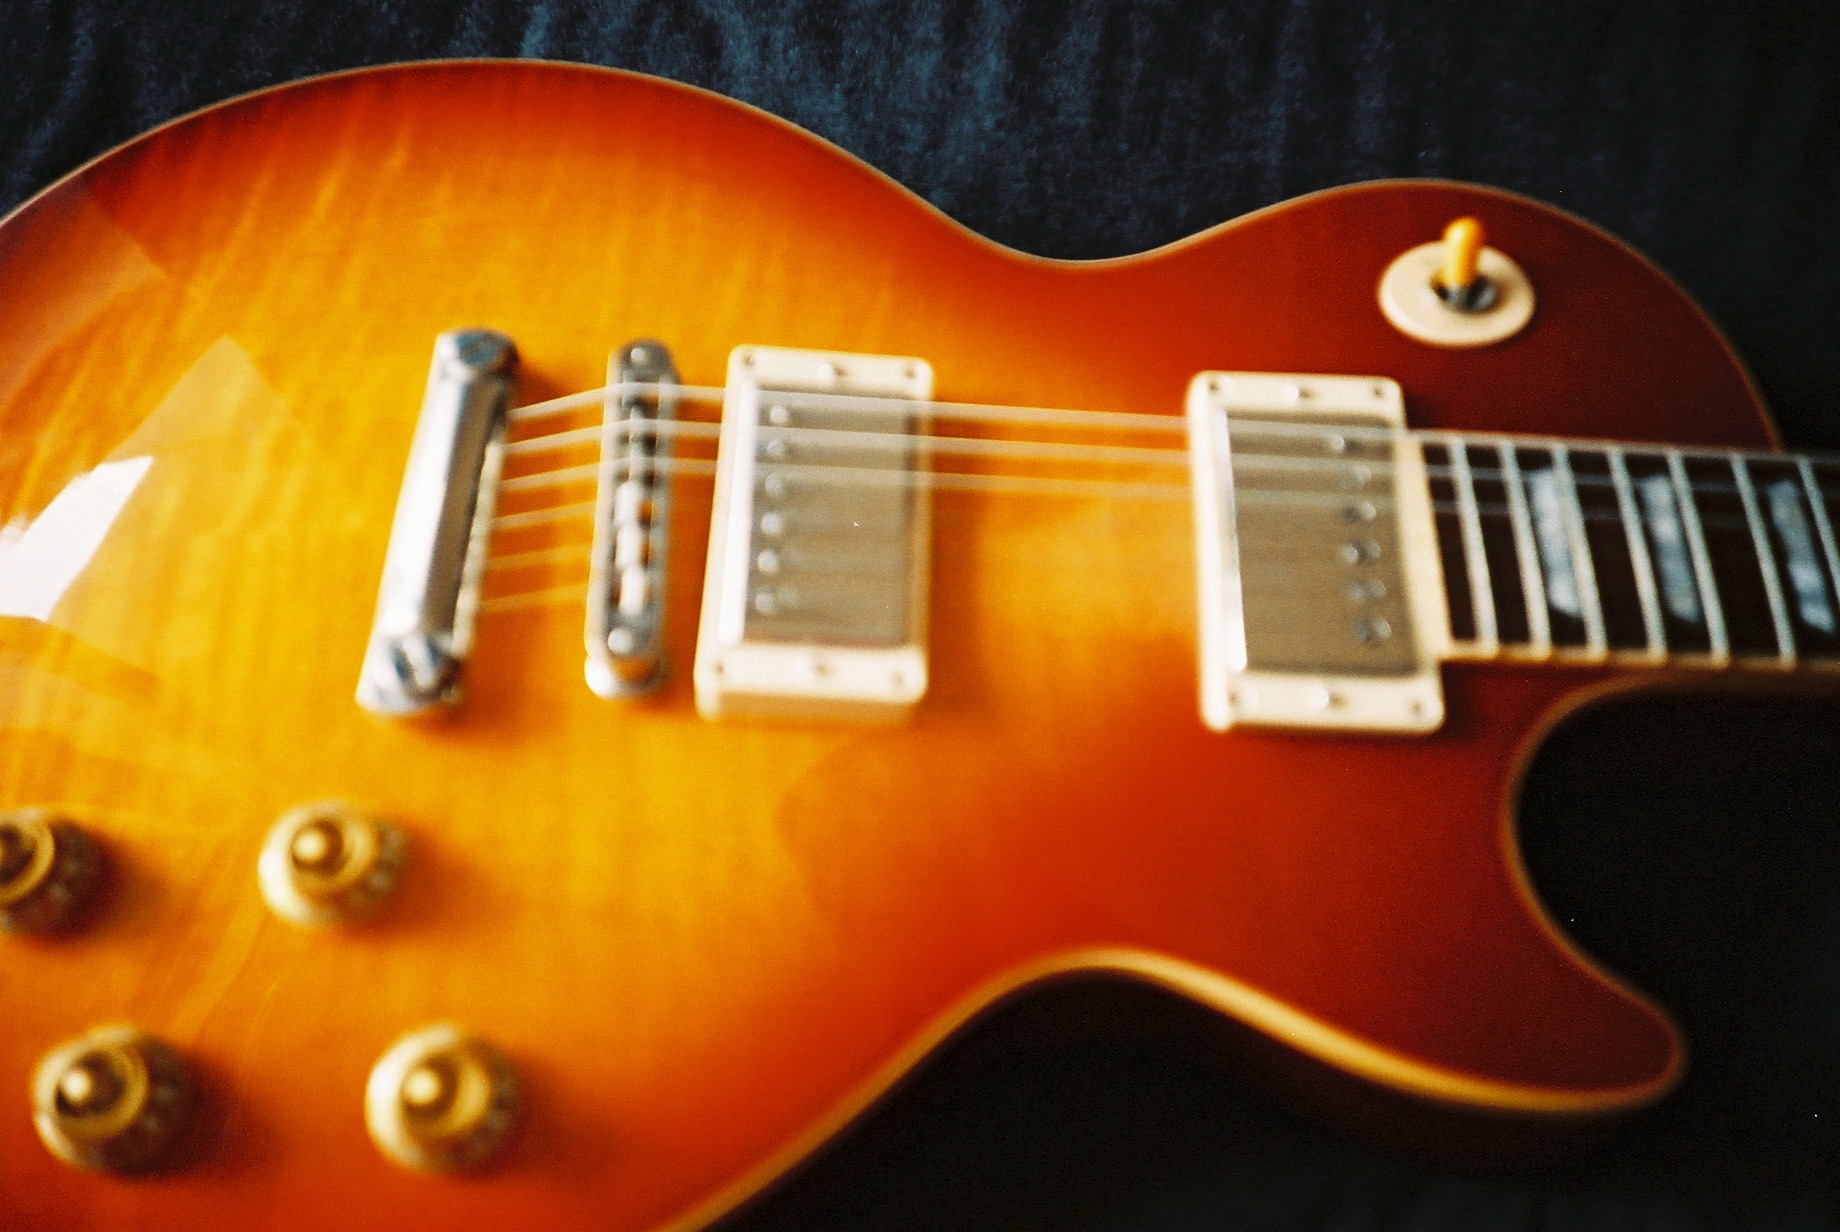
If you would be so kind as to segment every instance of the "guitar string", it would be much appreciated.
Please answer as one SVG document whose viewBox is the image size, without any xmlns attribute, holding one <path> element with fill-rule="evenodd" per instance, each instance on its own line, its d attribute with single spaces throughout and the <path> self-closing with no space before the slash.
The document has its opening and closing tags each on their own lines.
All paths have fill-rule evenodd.
<svg viewBox="0 0 1840 1232">
<path fill-rule="evenodd" d="M 948 474 L 929 476 L 930 485 L 952 492 L 986 492 L 995 488 L 1051 496 L 1090 496 L 1098 486 L 1075 480 L 1043 480 Z M 592 517 L 597 505 L 590 500 L 552 507 L 543 507 L 494 518 L 494 528 L 518 530 Z M 1348 505 L 1350 497 L 1337 498 L 1331 502 L 1314 494 L 1250 489 L 1236 494 L 1244 502 L 1310 507 L 1331 503 Z M 1143 484 L 1127 490 L 1141 500 L 1160 502 L 1185 502 L 1191 494 L 1186 486 L 1169 484 Z M 1701 512 L 1701 524 L 1741 532 L 1750 526 L 1742 510 L 1722 514 Z M 1627 520 L 1620 509 L 1585 508 L 1579 511 L 1586 524 L 1625 527 Z M 1506 502 L 1478 501 L 1474 507 L 1480 517 L 1511 519 L 1512 507 Z M 1426 503 L 1433 515 L 1458 515 L 1464 510 L 1461 501 L 1435 498 Z M 894 478 L 875 472 L 863 472 L 858 483 L 871 486 L 898 486 Z M 1376 512 L 1393 508 L 1397 502 L 1381 493 L 1356 498 L 1372 505 Z M 522 552 L 489 557 L 487 568 L 525 563 Z M 705 478 L 713 472 L 714 463 L 703 463 L 693 475 Z M 1108 493 L 1117 487 L 1109 484 L 1102 489 Z M 1033 485 L 1025 489 L 1017 487 L 1025 482 Z M 661 469 L 680 469 L 666 464 Z"/>
<path fill-rule="evenodd" d="M 578 541 L 567 544 L 550 544 L 522 552 L 502 553 L 489 558 L 485 565 L 487 574 L 501 574 L 546 565 L 585 566 L 592 545 Z M 527 515 L 512 515 L 524 526 L 569 520 L 587 520 L 595 508 L 591 501 L 555 509 L 538 509 Z M 1622 514 L 1602 509 L 1583 509 L 1584 521 L 1605 526 L 1624 524 Z M 530 598 L 530 592 L 514 592 L 486 598 L 486 605 L 494 610 Z M 1507 504 L 1480 503 L 1478 514 L 1505 522 L 1512 515 Z M 1734 517 L 1702 517 L 1702 525 L 1727 527 L 1738 532 L 1747 529 L 1743 518 Z M 1461 515 L 1461 504 L 1452 500 L 1431 500 L 1432 515 Z M 1294 502 L 1307 499 L 1293 493 L 1255 493 L 1245 494 L 1262 502 Z M 1177 485 L 1163 485 L 1166 491 L 1157 491 L 1156 497 L 1176 500 L 1188 494 Z M 583 583 L 577 583 L 575 588 L 564 587 L 555 594 L 582 592 Z M 1376 506 L 1389 507 L 1387 500 L 1376 500 Z M 714 468 L 714 463 L 705 463 L 705 475 Z M 823 559 L 821 554 L 807 559 Z"/>
<path fill-rule="evenodd" d="M 586 566 L 590 544 L 578 541 L 492 558 L 485 563 L 488 574 L 497 574 L 549 564 Z M 551 600 L 586 597 L 586 581 L 579 580 L 565 586 L 496 594 L 481 601 L 481 612 L 501 611 Z M 1621 514 L 1604 511 L 1585 511 L 1585 521 L 1598 524 L 1622 524 Z M 586 519 L 595 508 L 590 502 L 559 510 L 538 512 Z M 1431 501 L 1432 513 L 1455 516 L 1461 513 L 1461 505 L 1452 499 Z M 1482 515 L 1506 519 L 1509 515 L 1509 506 L 1483 503 L 1478 510 Z M 1740 531 L 1746 526 L 1740 517 L 1704 520 L 1708 525 L 1721 524 Z"/>
<path fill-rule="evenodd" d="M 1186 468 L 1189 463 L 1187 452 L 1099 446 L 1056 445 L 1046 452 L 1030 443 L 1001 440 L 933 437 L 928 439 L 940 455 Z M 769 457 L 757 463 L 757 474 L 780 473 L 798 467 L 803 478 L 824 481 L 823 471 L 836 471 L 840 482 L 863 482 L 867 474 L 885 477 L 878 481 L 899 486 L 918 476 L 917 483 L 947 486 L 956 481 L 943 477 L 975 475 L 985 491 L 1044 492 L 1037 477 L 988 475 L 915 467 L 864 468 L 818 459 L 797 462 Z M 1381 458 L 1339 462 L 1330 467 L 1315 459 L 1243 453 L 1234 456 L 1235 475 L 1256 471 L 1317 472 L 1331 468 L 1344 478 L 1353 478 L 1357 468 L 1385 463 Z M 522 472 L 501 481 L 499 491 L 515 493 L 599 479 L 602 468 L 599 462 Z M 1102 496 L 1111 491 L 1123 497 L 1140 494 L 1144 485 L 1092 479 L 1062 480 L 1068 495 Z M 1609 493 L 1616 490 L 1612 476 L 1574 472 L 1572 482 L 1580 492 Z M 1696 497 L 1741 495 L 1739 485 L 1696 478 L 1691 483 Z M 1478 483 L 1509 481 L 1502 469 L 1471 464 L 1468 473 L 1472 488 Z M 1360 483 L 1336 492 L 1317 492 L 1322 504 L 1343 503 L 1359 494 Z M 1427 478 L 1459 481 L 1460 473 L 1446 463 L 1424 467 Z M 713 459 L 672 459 L 670 463 L 684 473 L 714 473 L 697 469 L 704 463 L 713 468 Z M 651 458 L 635 463 L 617 459 L 616 465 L 664 466 L 665 459 Z M 1840 486 L 1820 485 L 1825 499 L 1840 502 Z M 1757 461 L 1793 464 L 1782 455 L 1751 455 Z M 808 441 L 829 429 L 780 430 L 814 434 L 801 438 Z M 871 441 L 865 444 L 904 448 L 896 442 Z M 872 439 L 880 434 L 852 434 Z M 853 439 L 850 448 L 861 448 Z"/>
<path fill-rule="evenodd" d="M 770 464 L 769 473 L 804 486 L 812 483 L 864 487 L 911 487 L 928 490 L 1060 497 L 1182 501 L 1190 498 L 1192 488 L 1186 483 L 1137 482 L 882 468 L 852 467 L 834 463 L 781 463 Z M 1390 507 L 1393 499 L 1380 491 L 1277 491 L 1240 484 L 1239 499 L 1281 500 L 1303 507 Z M 521 529 L 555 520 L 590 516 L 596 507 L 593 501 L 575 501 L 558 506 L 523 509 L 494 518 L 494 529 Z M 521 476 L 501 482 L 501 491 L 520 492 L 599 480 L 599 463 Z M 656 473 L 700 478 L 714 476 L 718 465 L 714 459 L 654 457 L 639 464 Z M 1242 454 L 1236 458 L 1235 472 L 1303 469 L 1307 460 Z M 1746 526 L 1741 516 L 1721 516 L 1716 510 L 1700 509 L 1701 522 L 1711 525 Z M 1585 520 L 1595 522 L 1622 522 L 1623 513 L 1580 507 Z M 1695 484 L 1696 494 L 1738 493 L 1736 485 Z M 1611 480 L 1575 475 L 1579 488 L 1611 489 Z M 1474 468 L 1471 479 L 1506 481 L 1504 473 L 1488 468 Z M 1505 516 L 1509 506 L 1478 501 L 1479 513 Z M 1429 477 L 1455 480 L 1451 467 L 1425 467 Z M 1457 505 L 1433 501 L 1439 511 L 1455 511 Z"/>
<path fill-rule="evenodd" d="M 1188 467 L 1186 452 L 1132 447 L 1029 442 L 981 438 L 925 437 L 813 428 L 761 428 L 760 433 L 766 455 L 759 464 L 772 469 L 791 460 L 784 456 L 794 446 L 831 446 L 862 452 L 907 453 L 922 439 L 932 455 L 999 458 L 1120 465 Z M 581 479 L 598 479 L 601 465 L 598 461 L 522 472 L 500 482 L 500 492 L 512 492 Z M 667 421 L 627 435 L 709 439 L 718 435 L 719 425 Z M 903 466 L 896 474 L 939 474 L 932 468 Z M 821 459 L 797 463 L 808 466 L 833 465 Z"/>
<path fill-rule="evenodd" d="M 1287 420 L 1240 411 L 1234 435 L 1335 436 L 1346 442 L 1377 442 L 1392 444 L 1406 438 L 1435 443 L 1453 440 L 1484 447 L 1508 443 L 1520 449 L 1623 450 L 1640 454 L 1676 452 L 1687 458 L 1781 460 L 1804 457 L 1821 466 L 1840 466 L 1840 454 L 1822 451 L 1779 452 L 1689 445 L 1660 444 L 1557 435 L 1325 423 L 1321 421 Z M 854 414 L 1003 423 L 1038 423 L 1081 429 L 1187 434 L 1186 418 L 1174 414 L 1086 410 L 903 399 L 891 396 L 839 394 L 800 390 L 765 390 L 767 404 Z M 666 390 L 671 401 L 722 406 L 728 391 L 722 387 L 626 382 L 514 408 L 507 414 L 512 424 L 542 418 L 569 410 L 602 406 L 609 393 L 656 397 Z M 938 438 L 934 433 L 917 433 L 907 438 L 927 442 Z M 876 433 L 889 438 L 908 434 Z"/>
<path fill-rule="evenodd" d="M 794 462 L 770 457 L 757 462 L 757 472 L 808 481 L 895 486 L 909 485 L 1002 492 L 1143 498 L 1150 490 L 1167 488 L 1173 495 L 1188 492 L 1188 485 L 958 472 L 916 467 L 862 467 L 820 459 Z M 927 438 L 939 454 L 1006 458 L 1016 456 L 1125 465 L 1187 467 L 1187 452 L 1100 446 L 1058 445 L 1045 454 L 1031 443 L 977 438 Z M 1241 452 L 1233 457 L 1235 476 L 1258 471 L 1312 472 L 1330 468 L 1346 479 L 1357 478 L 1360 470 L 1385 463 L 1385 459 L 1344 460 L 1329 466 L 1315 459 Z M 500 481 L 500 492 L 515 493 L 599 480 L 603 468 L 599 461 L 521 473 Z M 635 461 L 620 459 L 614 465 L 696 475 L 714 474 L 714 459 L 653 457 Z M 1326 506 L 1364 498 L 1360 482 L 1341 491 L 1298 493 Z M 1573 472 L 1573 483 L 1578 490 L 1608 493 L 1616 488 L 1612 477 Z M 1740 494 L 1737 484 L 1695 479 L 1692 486 L 1696 496 Z M 1507 473 L 1497 468 L 1471 465 L 1468 472 L 1471 483 L 1508 482 Z M 1458 472 L 1445 463 L 1424 467 L 1427 478 L 1458 481 Z M 896 442 L 874 440 L 876 433 L 853 433 L 850 448 L 864 444 L 901 446 Z M 805 434 L 797 439 L 809 441 L 830 429 L 779 429 Z M 1756 455 L 1759 461 L 1787 461 L 1778 455 Z M 1823 496 L 1840 500 L 1840 493 L 1822 487 Z M 673 425 L 715 428 L 714 424 Z"/>
<path fill-rule="evenodd" d="M 1189 500 L 1190 490 L 1186 484 L 1146 482 L 1133 484 L 1108 481 L 930 471 L 915 472 L 830 465 L 774 464 L 774 472 L 790 480 L 853 486 L 914 488 L 919 490 L 997 493 L 1023 495 L 1177 501 Z M 591 516 L 597 506 L 594 501 L 577 501 L 554 507 L 542 507 L 494 516 L 493 529 L 521 529 L 556 519 Z M 662 474 L 703 478 L 715 475 L 715 460 L 654 458 L 643 465 Z M 599 468 L 582 468 L 590 473 L 573 475 L 567 482 L 586 483 Z"/>
<path fill-rule="evenodd" d="M 1783 453 L 1521 434 L 1306 423 L 1240 416 L 1235 419 L 1232 438 L 1285 437 L 1316 438 L 1344 451 L 1328 457 L 1310 456 L 1288 460 L 1287 464 L 1302 470 L 1338 471 L 1362 459 L 1361 445 L 1383 443 L 1389 451 L 1401 442 L 1486 449 L 1508 444 L 1525 453 L 1560 449 L 1588 453 L 1619 449 L 1638 458 L 1664 456 L 1668 453 L 1729 463 L 1735 459 L 1767 464 L 1807 459 L 1821 469 L 1840 466 L 1840 459 L 1809 452 Z M 920 447 L 932 454 L 978 455 L 1026 460 L 1155 465 L 1187 465 L 1188 450 L 957 436 L 931 432 L 908 433 L 762 424 L 758 430 L 763 441 L 780 440 L 892 451 Z M 1116 412 L 1065 411 L 980 404 L 910 402 L 898 399 L 776 391 L 772 402 L 790 407 L 821 403 L 823 409 L 868 415 L 960 418 L 978 420 L 1051 422 L 1087 430 L 1124 427 L 1168 433 L 1186 433 L 1186 420 L 1173 416 Z M 638 436 L 720 439 L 719 421 L 646 418 L 611 425 L 615 440 Z M 597 442 L 607 431 L 599 426 L 523 438 L 506 445 L 506 454 L 513 457 Z M 636 383 L 608 388 L 656 396 L 659 388 L 670 388 L 674 400 L 715 400 L 723 391 L 709 387 L 663 386 Z M 514 416 L 534 409 L 548 415 L 585 406 L 608 391 L 601 389 L 516 409 Z M 1611 487 L 1610 477 L 1577 474 L 1574 481 L 1584 487 Z M 1737 487 L 1694 478 L 1694 491 L 1735 492 Z M 506 482 L 531 482 L 545 470 L 526 471 Z M 1497 478 L 1499 471 L 1472 466 L 1472 475 Z M 1823 487 L 1824 494 L 1840 500 L 1840 493 Z"/>
<path fill-rule="evenodd" d="M 552 566 L 544 572 L 544 577 L 554 577 L 559 571 L 554 566 L 563 566 L 560 572 L 585 571 L 591 546 L 583 540 L 488 561 L 487 576 L 516 576 L 523 570 Z M 479 613 L 488 614 L 557 602 L 586 600 L 588 580 L 580 576 L 560 586 L 540 586 L 534 589 L 514 589 L 486 594 L 477 605 Z M 1144 575 L 1154 571 L 1160 576 L 1167 576 L 1168 571 L 1147 560 L 1134 563 L 1133 571 Z M 1437 502 L 1435 512 L 1456 516 L 1460 510 L 1455 502 Z M 1618 520 L 1610 515 L 1589 515 L 1592 522 L 1610 522 Z M 1143 538 L 1167 541 L 1167 536 L 1146 533 Z M 848 564 L 847 559 L 837 558 L 824 562 L 831 565 Z M 1506 517 L 1506 506 L 1494 511 Z M 949 567 L 940 577 L 950 575 Z M 1186 576 L 1187 570 L 1177 569 Z"/>
<path fill-rule="evenodd" d="M 887 451 L 921 448 L 932 454 L 1143 466 L 1188 466 L 1188 450 L 1114 446 L 762 424 L 762 439 Z M 863 468 L 822 461 L 785 463 L 768 458 L 763 466 L 802 483 L 907 486 L 915 473 L 925 489 L 1060 496 L 1186 500 L 1189 485 L 949 472 L 915 467 Z M 774 390 L 769 405 L 808 406 L 847 413 L 907 417 L 918 413 L 988 422 L 1058 423 L 1071 427 L 1186 432 L 1186 421 L 1172 416 L 945 403 Z M 1574 451 L 1614 448 L 1639 456 L 1671 447 L 1513 434 L 1400 429 L 1240 418 L 1234 439 L 1262 436 L 1306 436 L 1345 446 L 1351 441 L 1417 441 L 1422 444 L 1487 448 L 1501 442 L 1532 451 L 1559 445 Z M 517 408 L 512 414 L 519 423 L 602 404 L 610 391 L 659 397 L 660 385 L 632 382 Z M 719 440 L 719 421 L 635 419 L 611 425 L 614 439 L 647 435 Z M 1325 458 L 1240 454 L 1234 455 L 1234 470 L 1348 471 L 1368 459 L 1344 455 Z M 523 438 L 505 448 L 514 457 L 598 442 L 609 434 L 604 424 Z M 501 490 L 515 492 L 600 478 L 599 462 L 523 473 L 502 482 Z M 1384 495 L 1355 492 L 1270 493 L 1243 489 L 1239 496 L 1313 505 L 1361 503 L 1377 507 L 1392 504 Z M 505 514 L 493 522 L 496 529 L 516 529 L 589 516 L 593 501 Z M 588 545 L 578 544 L 491 556 L 486 567 L 496 570 L 583 559 Z M 614 465 L 701 477 L 715 474 L 713 459 L 617 459 Z M 1680 448 L 1683 455 L 1780 463 L 1804 456 L 1826 468 L 1817 455 Z M 669 386 L 672 400 L 717 402 L 727 391 L 706 387 Z M 1623 523 L 1622 513 L 1581 508 L 1580 514 L 1588 523 Z M 1579 489 L 1611 489 L 1614 480 L 1585 473 L 1572 476 Z M 1693 480 L 1695 494 L 1738 493 L 1739 485 Z M 1704 524 L 1745 529 L 1747 521 L 1700 511 Z M 1505 481 L 1502 470 L 1471 465 L 1470 480 Z M 485 600 L 490 611 L 531 599 L 526 593 Z M 1427 464 L 1427 477 L 1456 481 L 1454 467 Z M 1483 502 L 1477 511 L 1490 517 L 1507 516 L 1508 508 Z M 1459 513 L 1457 502 L 1433 501 L 1435 513 Z M 1837 496 L 1823 482 L 1818 489 L 1830 500 Z M 557 593 L 586 594 L 578 586 Z"/>
</svg>

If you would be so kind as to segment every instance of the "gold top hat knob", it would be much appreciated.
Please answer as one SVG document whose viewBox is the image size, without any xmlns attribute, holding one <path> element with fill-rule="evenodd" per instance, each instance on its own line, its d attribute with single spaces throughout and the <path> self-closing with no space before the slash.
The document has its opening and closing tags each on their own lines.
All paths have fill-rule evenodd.
<svg viewBox="0 0 1840 1232">
<path fill-rule="evenodd" d="M 340 802 L 322 802 L 290 810 L 271 829 L 259 858 L 258 875 L 264 899 L 277 914 L 294 923 L 310 927 L 359 921 L 374 913 L 397 886 L 406 846 L 402 833 L 392 825 L 367 816 Z"/>
<path fill-rule="evenodd" d="M 100 850 L 78 827 L 41 808 L 0 812 L 0 932 L 53 932 L 68 926 L 92 900 L 101 878 Z"/>
<path fill-rule="evenodd" d="M 31 1082 L 35 1125 L 46 1147 L 61 1160 L 78 1167 L 126 1173 L 144 1170 L 157 1162 L 183 1129 L 193 1101 L 193 1087 L 183 1062 L 166 1045 L 130 1026 L 101 1027 L 54 1049 L 40 1063 Z"/>
<path fill-rule="evenodd" d="M 452 1024 L 440 1024 L 415 1031 L 394 1043 L 372 1070 L 366 1089 L 366 1120 L 373 1142 L 386 1157 L 403 1167 L 420 1171 L 453 1171 L 483 1166 L 503 1148 L 516 1122 L 521 1100 L 519 1085 L 510 1066 L 492 1046 Z"/>
</svg>

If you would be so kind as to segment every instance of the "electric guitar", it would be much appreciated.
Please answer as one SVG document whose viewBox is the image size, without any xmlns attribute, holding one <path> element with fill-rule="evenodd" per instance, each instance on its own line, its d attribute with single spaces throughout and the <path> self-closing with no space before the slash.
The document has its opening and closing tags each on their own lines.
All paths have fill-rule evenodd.
<svg viewBox="0 0 1840 1232">
<path fill-rule="evenodd" d="M 57 183 L 0 224 L 0 917 L 8 931 L 0 996 L 0 1200 L 12 1225 L 698 1228 L 733 1210 L 837 1132 L 958 1026 L 1011 992 L 1066 973 L 1112 971 L 1186 994 L 1359 1093 L 1531 1124 L 1608 1115 L 1664 1096 L 1684 1056 L 1666 1013 L 1592 964 L 1541 910 L 1514 844 L 1517 778 L 1544 731 L 1581 705 L 1623 690 L 1729 679 L 1830 689 L 1840 657 L 1840 464 L 1777 452 L 1760 398 L 1712 324 L 1640 255 L 1571 216 L 1503 192 L 1443 182 L 1362 184 L 1285 203 L 1150 254 L 1086 264 L 1034 259 L 985 242 L 810 135 L 730 101 L 668 83 L 582 66 L 473 62 L 355 72 L 271 90 L 168 124 Z"/>
</svg>

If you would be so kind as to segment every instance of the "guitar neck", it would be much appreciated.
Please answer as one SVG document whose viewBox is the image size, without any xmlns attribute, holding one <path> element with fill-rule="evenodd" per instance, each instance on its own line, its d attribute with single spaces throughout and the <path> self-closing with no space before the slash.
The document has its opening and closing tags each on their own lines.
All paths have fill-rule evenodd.
<svg viewBox="0 0 1840 1232">
<path fill-rule="evenodd" d="M 1834 527 L 1840 516 L 1840 464 L 1804 456 L 1430 433 L 1420 436 L 1444 575 L 1453 657 L 1630 661 L 1716 667 L 1739 665 L 1774 670 L 1840 664 L 1840 559 Z"/>
</svg>

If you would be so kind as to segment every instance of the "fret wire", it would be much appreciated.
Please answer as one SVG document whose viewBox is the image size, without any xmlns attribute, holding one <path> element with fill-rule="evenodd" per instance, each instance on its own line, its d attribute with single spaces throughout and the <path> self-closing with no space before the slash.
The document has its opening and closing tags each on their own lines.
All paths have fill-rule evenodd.
<svg viewBox="0 0 1840 1232">
<path fill-rule="evenodd" d="M 1488 564 L 1483 542 L 1478 504 L 1469 467 L 1466 445 L 1461 437 L 1451 436 L 1447 441 L 1453 481 L 1458 495 L 1459 516 L 1477 629 L 1477 646 L 1485 655 L 1492 656 L 1499 652 L 1500 641 Z"/>
<path fill-rule="evenodd" d="M 1840 601 L 1840 545 L 1836 541 L 1835 532 L 1827 511 L 1824 498 L 1810 461 L 1805 457 L 1798 460 L 1798 469 L 1812 509 L 1818 534 L 1826 557 L 1829 573 L 1829 591 Z"/>
<path fill-rule="evenodd" d="M 1749 468 L 1742 455 L 1733 455 L 1731 466 L 1745 511 L 1752 540 L 1760 567 L 1779 649 L 1779 655 L 1785 666 L 1792 666 L 1797 659 L 1795 643 L 1773 548 L 1769 540 L 1769 532 L 1762 518 Z"/>
<path fill-rule="evenodd" d="M 1706 545 L 1696 503 L 1686 471 L 1683 452 L 1677 449 L 1668 449 L 1665 453 L 1683 526 L 1687 536 L 1689 551 L 1698 579 L 1703 613 L 1709 640 L 1709 655 L 1715 660 L 1727 660 L 1731 654 L 1722 605 L 1712 572 L 1709 552 Z"/>
<path fill-rule="evenodd" d="M 1571 550 L 1586 633 L 1586 650 L 1593 656 L 1607 653 L 1607 633 L 1594 560 L 1584 528 L 1584 511 L 1579 497 L 1567 447 L 1560 445 L 1551 450 L 1556 478 L 1564 499 L 1562 509 L 1566 517 L 1566 528 Z"/>
<path fill-rule="evenodd" d="M 1650 655 L 1660 660 L 1667 655 L 1665 628 L 1660 611 L 1659 590 L 1648 548 L 1645 530 L 1637 507 L 1624 453 L 1621 448 L 1612 448 L 1608 453 L 1608 460 L 1629 547 Z"/>
<path fill-rule="evenodd" d="M 1504 440 L 1498 446 L 1514 535 L 1530 629 L 1530 651 L 1539 657 L 1550 654 L 1553 647 L 1542 566 L 1537 557 L 1530 517 L 1518 461 L 1513 443 Z"/>
</svg>

